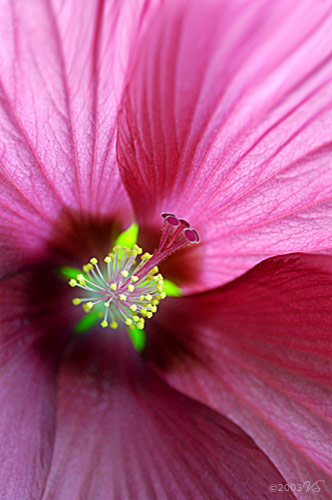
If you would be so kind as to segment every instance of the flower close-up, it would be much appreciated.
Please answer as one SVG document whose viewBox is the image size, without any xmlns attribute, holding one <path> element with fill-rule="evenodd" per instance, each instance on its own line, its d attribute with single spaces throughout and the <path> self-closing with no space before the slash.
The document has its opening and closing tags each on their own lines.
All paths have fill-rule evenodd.
<svg viewBox="0 0 332 500">
<path fill-rule="evenodd" d="M 1 0 L 0 21 L 0 496 L 1 500 L 235 500 L 332 498 L 332 85 L 332 4 L 330 0 L 90 0 Z"/>
</svg>

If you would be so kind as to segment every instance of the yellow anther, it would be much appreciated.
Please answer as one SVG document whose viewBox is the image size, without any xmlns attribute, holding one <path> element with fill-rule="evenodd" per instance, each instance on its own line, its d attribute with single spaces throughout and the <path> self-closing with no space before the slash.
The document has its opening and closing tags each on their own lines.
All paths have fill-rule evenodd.
<svg viewBox="0 0 332 500">
<path fill-rule="evenodd" d="M 132 324 L 131 324 L 127 327 L 131 330 L 134 330 L 135 328 L 136 327 Z"/>
<path fill-rule="evenodd" d="M 112 283 L 110 286 L 111 289 L 115 291 L 117 288 L 117 284 L 116 283 Z"/>
<path fill-rule="evenodd" d="M 110 325 L 111 328 L 113 329 L 117 329 L 118 325 L 119 324 L 115 321 L 112 321 Z"/>
<path fill-rule="evenodd" d="M 129 274 L 127 270 L 122 270 L 124 271 L 121 271 L 122 276 L 126 278 L 126 276 L 127 278 Z"/>
<path fill-rule="evenodd" d="M 136 276 L 134 275 L 130 277 L 131 281 L 136 282 L 140 279 Z"/>
<path fill-rule="evenodd" d="M 81 299 L 77 298 L 74 298 L 72 301 L 72 302 L 74 305 L 78 305 L 81 304 L 82 300 L 81 302 Z"/>
<path fill-rule="evenodd" d="M 140 317 L 136 315 L 135 315 L 133 317 L 133 321 L 137 323 L 138 321 L 139 323 Z"/>
<path fill-rule="evenodd" d="M 98 262 L 97 258 L 94 257 L 90 259 L 90 263 L 93 265 L 96 265 Z"/>
<path fill-rule="evenodd" d="M 142 294 L 139 298 L 140 301 L 144 301 L 145 300 L 145 296 L 143 295 Z"/>
<path fill-rule="evenodd" d="M 152 312 L 148 312 L 147 311 L 146 316 L 148 319 L 152 318 L 153 314 Z"/>
<path fill-rule="evenodd" d="M 106 263 L 110 263 L 112 259 L 111 258 L 110 256 L 106 256 L 104 259 L 105 264 Z"/>
<path fill-rule="evenodd" d="M 77 281 L 75 279 L 71 279 L 69 280 L 69 284 L 72 288 L 73 287 L 77 286 Z"/>
<path fill-rule="evenodd" d="M 94 307 L 94 306 L 93 302 L 89 301 L 91 302 L 87 302 L 86 305 L 87 309 L 90 310 Z"/>
<path fill-rule="evenodd" d="M 157 311 L 157 307 L 155 306 L 151 306 L 150 308 L 151 312 L 155 313 Z"/>
<path fill-rule="evenodd" d="M 144 328 L 144 323 L 145 325 L 144 320 L 142 317 L 141 320 L 137 325 L 137 328 L 141 330 L 145 329 Z"/>
<path fill-rule="evenodd" d="M 90 308 L 86 305 L 88 304 L 82 304 L 83 310 L 84 308 L 85 313 L 89 313 L 90 312 Z"/>
<path fill-rule="evenodd" d="M 134 244 L 132 248 L 133 251 L 139 255 L 142 254 L 143 251 L 141 247 L 140 247 L 136 244 Z"/>
<path fill-rule="evenodd" d="M 119 298 L 120 298 L 121 301 L 126 301 L 127 299 L 126 295 L 124 294 L 120 294 Z"/>
<path fill-rule="evenodd" d="M 107 309 L 110 305 L 110 303 L 109 302 L 105 302 L 104 305 Z"/>
<path fill-rule="evenodd" d="M 167 294 L 164 292 L 163 291 L 160 295 L 160 299 L 162 299 L 166 298 Z"/>
<path fill-rule="evenodd" d="M 156 266 L 147 274 L 151 277 L 157 273 L 159 272 L 159 268 Z"/>
<path fill-rule="evenodd" d="M 133 292 L 135 288 L 134 285 L 130 284 L 128 286 L 128 290 L 131 292 Z"/>
<path fill-rule="evenodd" d="M 147 314 L 147 312 L 148 312 L 146 308 L 142 308 L 141 311 L 141 313 L 143 316 Z"/>
<path fill-rule="evenodd" d="M 163 286 L 165 285 L 158 285 L 157 287 L 157 291 L 161 293 L 163 292 L 165 287 Z"/>
<path fill-rule="evenodd" d="M 84 286 L 85 284 L 85 280 L 83 274 L 78 274 L 77 276 L 77 280 L 81 286 Z"/>
<path fill-rule="evenodd" d="M 137 309 L 137 306 L 134 304 L 133 303 L 130 307 L 130 308 L 134 313 Z"/>
<path fill-rule="evenodd" d="M 159 304 L 159 300 L 155 299 L 153 299 L 151 303 L 152 303 L 153 306 L 155 306 Z"/>
<path fill-rule="evenodd" d="M 129 318 L 128 317 L 125 321 L 125 324 L 129 326 L 130 325 L 132 325 L 132 320 Z"/>
<path fill-rule="evenodd" d="M 101 323 L 101 326 L 104 328 L 108 326 L 108 322 L 105 320 L 104 319 Z"/>
<path fill-rule="evenodd" d="M 151 301 L 153 297 L 152 296 L 151 294 L 146 294 L 145 297 L 146 300 Z"/>
<path fill-rule="evenodd" d="M 84 272 L 87 273 L 92 269 L 93 269 L 93 265 L 89 263 L 85 265 L 84 265 L 82 269 L 83 269 Z"/>
<path fill-rule="evenodd" d="M 113 247 L 113 251 L 114 253 L 121 249 L 121 245 L 117 245 Z"/>
<path fill-rule="evenodd" d="M 147 252 L 145 253 L 141 256 L 142 261 L 143 260 L 148 261 L 150 258 L 151 260 L 152 255 L 149 253 Z"/>
</svg>

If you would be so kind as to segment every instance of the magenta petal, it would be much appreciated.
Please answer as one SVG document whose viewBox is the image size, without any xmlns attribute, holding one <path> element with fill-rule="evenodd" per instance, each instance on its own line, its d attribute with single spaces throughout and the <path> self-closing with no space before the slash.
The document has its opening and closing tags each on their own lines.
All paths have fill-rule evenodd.
<svg viewBox="0 0 332 500">
<path fill-rule="evenodd" d="M 145 1 L 131 2 L 105 2 L 73 0 L 27 1 L 5 0 L 0 11 L 0 152 L 0 205 L 1 257 L 6 251 L 7 257 L 2 266 L 9 266 L 14 257 L 23 261 L 20 250 L 34 251 L 35 247 L 51 237 L 53 225 L 64 212 L 68 211 L 96 217 L 114 215 L 123 207 L 130 208 L 120 180 L 115 160 L 115 141 L 116 119 L 130 57 L 131 49 L 149 11 Z M 10 246 L 12 255 L 7 254 Z"/>
<path fill-rule="evenodd" d="M 43 498 L 67 500 L 79 499 L 118 500 L 147 500 L 230 499 L 267 498 L 268 487 L 271 482 L 281 483 L 283 479 L 253 442 L 236 426 L 210 409 L 183 396 L 171 389 L 148 370 L 129 344 L 124 331 L 112 335 L 102 332 L 95 333 L 89 338 L 79 339 L 71 347 L 64 361 L 58 380 L 56 437 L 52 464 Z"/>
<path fill-rule="evenodd" d="M 313 0 L 265 2 L 193 0 L 189 2 L 167 2 L 151 26 L 148 35 L 138 50 L 139 59 L 125 96 L 119 135 L 119 157 L 122 176 L 141 223 L 155 223 L 160 212 L 171 211 L 188 220 L 198 230 L 202 240 L 203 263 L 200 289 L 215 286 L 234 278 L 267 256 L 298 251 L 331 251 L 332 226 L 330 222 L 332 211 L 332 152 L 330 126 L 332 119 L 332 57 L 331 3 Z"/>
<path fill-rule="evenodd" d="M 170 299 L 152 323 L 152 355 L 159 355 L 157 366 L 160 373 L 172 386 L 218 410 L 242 427 L 265 452 L 290 484 L 320 481 L 322 499 L 332 498 L 332 408 L 331 404 L 332 394 L 331 382 L 332 370 L 332 258 L 328 256 L 311 256 L 300 253 L 266 260 L 232 283 L 214 291 L 187 298 Z"/>
<path fill-rule="evenodd" d="M 41 497 L 50 465 L 53 447 L 55 416 L 55 385 L 57 362 L 63 343 L 63 330 L 59 312 L 56 317 L 50 317 L 50 303 L 41 308 L 37 304 L 26 307 L 25 301 L 27 290 L 31 285 L 31 275 L 27 273 L 7 280 L 0 285 L 0 448 L 0 499 L 31 500 Z"/>
</svg>

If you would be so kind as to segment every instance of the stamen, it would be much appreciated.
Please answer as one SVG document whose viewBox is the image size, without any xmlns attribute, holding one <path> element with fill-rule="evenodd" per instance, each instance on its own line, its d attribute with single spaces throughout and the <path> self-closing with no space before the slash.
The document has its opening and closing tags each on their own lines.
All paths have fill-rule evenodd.
<svg viewBox="0 0 332 500">
<path fill-rule="evenodd" d="M 73 305 L 82 305 L 85 312 L 89 313 L 94 309 L 102 319 L 100 324 L 104 329 L 108 326 L 113 329 L 117 329 L 120 323 L 125 324 L 131 331 L 144 330 L 145 319 L 151 318 L 156 311 L 159 304 L 166 296 L 163 276 L 159 273 L 158 264 L 173 252 L 190 244 L 199 243 L 200 239 L 197 231 L 190 227 L 189 222 L 171 213 L 160 214 L 164 221 L 159 246 L 153 255 L 143 252 L 142 248 L 135 244 L 130 248 L 120 245 L 115 245 L 110 253 L 104 259 L 100 266 L 96 257 L 92 257 L 89 262 L 83 266 L 83 273 L 78 273 L 75 278 L 69 279 L 70 286 L 81 288 L 87 292 L 87 296 L 73 299 Z"/>
</svg>

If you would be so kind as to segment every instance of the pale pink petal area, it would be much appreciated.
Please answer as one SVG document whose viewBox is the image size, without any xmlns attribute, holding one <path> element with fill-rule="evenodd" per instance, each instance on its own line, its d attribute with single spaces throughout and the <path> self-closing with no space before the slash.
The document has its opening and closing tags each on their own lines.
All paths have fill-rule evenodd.
<svg viewBox="0 0 332 500">
<path fill-rule="evenodd" d="M 1 283 L 0 288 L 0 308 L 1 312 L 0 333 L 0 499 L 26 500 L 39 499 L 43 491 L 51 460 L 54 439 L 56 375 L 58 360 L 63 346 L 65 329 L 64 324 L 65 318 L 62 311 L 54 307 L 54 303 L 47 297 L 47 289 L 43 286 L 40 296 L 44 296 L 43 304 L 37 301 L 35 275 L 27 271 Z M 46 280 L 49 274 L 46 272 L 42 274 Z M 27 302 L 28 291 L 31 301 Z"/>
<path fill-rule="evenodd" d="M 189 2 L 166 2 L 153 23 L 146 38 L 137 51 L 139 58 L 125 95 L 120 120 L 118 155 L 123 179 L 142 225 L 158 225 L 159 212 L 172 212 L 190 221 L 200 233 L 202 241 L 202 272 L 196 290 L 216 286 L 239 275 L 267 256 L 298 251 L 318 252 L 331 250 L 332 226 L 330 222 L 332 211 L 332 105 L 332 3 L 313 0 L 294 2 L 283 0 L 275 2 L 261 1 L 194 0 Z"/>
<path fill-rule="evenodd" d="M 167 300 L 151 324 L 150 356 L 162 377 L 173 387 L 219 411 L 243 428 L 269 457 L 290 484 L 320 481 L 322 499 L 330 499 L 332 494 L 332 385 L 332 258 L 328 256 L 299 254 L 269 258 L 235 281 L 217 290 L 186 298 Z M 298 498 L 309 498 L 309 495 L 299 494 Z"/>
<path fill-rule="evenodd" d="M 281 483 L 283 479 L 253 442 L 235 425 L 203 405 L 183 396 L 171 389 L 150 372 L 130 345 L 125 330 L 111 334 L 98 331 L 87 337 L 79 339 L 71 345 L 63 362 L 57 384 L 57 413 L 55 446 L 48 481 L 42 499 L 53 500 L 93 499 L 104 500 L 199 500 L 269 498 L 268 487 L 271 482 Z M 284 498 L 295 498 L 290 494 Z"/>
<path fill-rule="evenodd" d="M 1 232 L 10 239 L 8 245 L 1 238 L 6 254 L 8 246 L 20 256 L 18 248 L 25 248 L 26 254 L 35 252 L 38 242 L 51 239 L 54 222 L 66 213 L 100 217 L 115 215 L 122 209 L 130 209 L 116 166 L 115 151 L 116 119 L 132 48 L 149 12 L 151 1 L 104 1 L 58 0 L 4 0 L 0 12 L 0 190 Z M 7 256 L 3 266 L 8 266 L 10 260 Z"/>
</svg>

